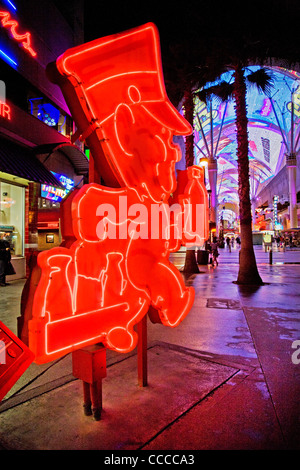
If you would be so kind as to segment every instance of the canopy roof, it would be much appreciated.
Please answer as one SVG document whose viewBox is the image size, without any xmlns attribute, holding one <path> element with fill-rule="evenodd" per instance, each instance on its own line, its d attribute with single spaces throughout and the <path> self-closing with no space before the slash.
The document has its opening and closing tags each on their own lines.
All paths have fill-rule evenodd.
<svg viewBox="0 0 300 470">
<path fill-rule="evenodd" d="M 259 92 L 254 86 L 247 88 L 247 99 L 249 150 L 251 198 L 255 198 L 262 188 L 285 164 L 284 153 L 291 152 L 291 141 L 294 141 L 294 150 L 298 151 L 299 145 L 298 136 L 300 127 L 300 74 L 296 72 L 277 67 L 269 68 L 272 73 L 273 79 L 273 87 L 269 96 Z M 201 158 L 212 153 L 211 134 L 213 137 L 213 153 L 218 163 L 218 175 L 217 188 L 219 204 L 230 203 L 238 203 L 237 178 L 236 135 L 234 101 L 222 102 L 214 97 L 211 102 L 206 105 L 196 99 L 195 109 L 196 113 L 194 122 L 195 148 L 195 161 L 198 165 Z M 229 82 L 232 78 L 232 72 L 228 72 L 220 78 Z M 260 67 L 248 67 L 249 72 L 256 70 Z M 292 94 L 294 111 L 292 114 Z"/>
</svg>

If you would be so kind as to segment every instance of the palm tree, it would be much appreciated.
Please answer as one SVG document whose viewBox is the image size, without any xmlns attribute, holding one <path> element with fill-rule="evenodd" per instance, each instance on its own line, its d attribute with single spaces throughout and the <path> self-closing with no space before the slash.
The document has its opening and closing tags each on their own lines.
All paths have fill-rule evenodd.
<svg viewBox="0 0 300 470">
<path fill-rule="evenodd" d="M 184 94 L 184 101 L 185 117 L 193 128 L 194 114 L 194 96 L 191 85 L 185 89 Z M 185 263 L 182 272 L 189 274 L 196 273 L 200 273 L 198 266 L 196 262 L 196 255 L 195 248 L 191 247 L 186 249 Z M 191 167 L 194 163 L 194 133 L 186 137 L 185 144 L 185 152 L 186 168 Z"/>
<path fill-rule="evenodd" d="M 252 223 L 249 174 L 249 163 L 248 154 L 249 148 L 247 127 L 248 125 L 246 99 L 247 94 L 246 81 L 250 84 L 256 86 L 261 92 L 269 92 L 272 82 L 272 76 L 265 68 L 261 68 L 247 75 L 245 73 L 247 68 L 240 60 L 232 66 L 234 81 L 231 83 L 221 82 L 208 88 L 204 89 L 197 93 L 200 100 L 206 102 L 208 96 L 215 95 L 225 101 L 233 97 L 235 103 L 236 119 L 237 141 L 238 184 L 240 225 L 241 235 L 241 246 L 237 284 L 246 284 L 261 285 L 263 283 L 258 271 L 253 247 L 252 232 Z"/>
<path fill-rule="evenodd" d="M 237 282 L 241 284 L 263 284 L 258 272 L 253 248 L 251 226 L 251 204 L 249 200 L 249 174 L 245 71 L 250 64 L 255 65 L 271 64 L 272 60 L 276 60 L 278 65 L 289 67 L 298 60 L 299 55 L 297 47 L 300 42 L 294 36 L 299 30 L 297 23 L 299 17 L 300 7 L 299 1 L 293 0 L 286 0 L 283 9 L 281 0 L 267 0 L 263 2 L 254 0 L 247 4 L 247 10 L 240 8 L 240 1 L 234 0 L 223 2 L 216 7 L 215 2 L 207 2 L 203 0 L 189 0 L 189 6 L 183 12 L 182 23 L 187 25 L 186 29 L 176 31 L 175 37 L 168 32 L 168 44 L 164 62 L 168 76 L 172 84 L 183 92 L 188 89 L 184 80 L 184 68 L 188 68 L 191 72 L 190 79 L 194 85 L 199 80 L 199 85 L 203 86 L 207 83 L 213 83 L 229 67 L 234 73 L 233 94 L 236 107 L 237 125 L 238 162 L 241 229 L 243 242 L 240 258 L 240 266 Z M 170 54 L 170 46 L 179 45 L 183 51 L 180 58 Z M 183 71 L 182 76 L 183 80 L 178 79 L 177 72 L 181 66 Z M 284 26 L 286 34 L 277 34 Z M 261 27 L 264 22 L 268 24 L 268 28 Z M 206 20 L 213 19 L 213 23 Z M 173 74 L 175 68 L 177 73 Z"/>
<path fill-rule="evenodd" d="M 249 167 L 248 150 L 249 152 L 248 134 L 247 129 L 248 123 L 246 105 L 246 94 L 245 69 L 239 62 L 234 69 L 234 84 L 233 94 L 235 102 L 237 135 L 237 146 L 238 178 L 239 210 L 240 219 L 241 245 L 239 268 L 237 284 L 247 284 L 262 285 L 263 283 L 258 271 L 253 247 L 252 230 L 251 204 L 250 195 Z M 251 80 L 264 91 L 270 87 L 270 77 L 266 74 L 263 68 L 252 74 Z"/>
<path fill-rule="evenodd" d="M 200 85 L 201 75 L 199 72 L 199 67 L 195 66 L 197 62 L 198 52 L 190 48 L 183 38 L 180 44 L 175 44 L 170 46 L 168 60 L 174 64 L 170 67 L 166 67 L 167 73 L 165 79 L 169 97 L 173 103 L 178 109 L 183 107 L 186 120 L 190 123 L 193 129 L 194 113 L 194 93 Z M 188 247 L 186 251 L 185 264 L 181 271 L 186 274 L 200 273 L 196 260 L 195 247 Z M 194 164 L 194 134 L 185 137 L 185 163 L 186 169 Z"/>
</svg>

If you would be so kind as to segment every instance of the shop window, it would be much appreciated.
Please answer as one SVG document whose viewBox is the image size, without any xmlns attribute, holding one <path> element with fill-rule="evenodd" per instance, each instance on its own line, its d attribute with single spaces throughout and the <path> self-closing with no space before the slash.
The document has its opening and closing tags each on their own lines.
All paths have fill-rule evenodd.
<svg viewBox="0 0 300 470">
<path fill-rule="evenodd" d="M 25 208 L 24 203 L 24 188 L 0 181 L 0 234 L 6 233 L 6 239 L 9 241 L 12 255 L 17 256 L 24 256 L 24 251 L 23 239 L 24 233 L 24 212 Z"/>
</svg>

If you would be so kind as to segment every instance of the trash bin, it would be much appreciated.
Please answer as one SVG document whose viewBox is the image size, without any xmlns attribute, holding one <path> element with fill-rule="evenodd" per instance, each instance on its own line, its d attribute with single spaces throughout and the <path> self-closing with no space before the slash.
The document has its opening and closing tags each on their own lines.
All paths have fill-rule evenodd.
<svg viewBox="0 0 300 470">
<path fill-rule="evenodd" d="M 198 250 L 197 253 L 197 264 L 203 265 L 207 265 L 208 263 L 209 256 L 209 252 L 206 250 Z"/>
</svg>

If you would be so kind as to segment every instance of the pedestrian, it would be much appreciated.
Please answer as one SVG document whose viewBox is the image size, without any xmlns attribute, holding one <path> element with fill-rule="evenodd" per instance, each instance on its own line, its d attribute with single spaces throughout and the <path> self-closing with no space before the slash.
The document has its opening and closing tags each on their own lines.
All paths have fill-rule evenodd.
<svg viewBox="0 0 300 470">
<path fill-rule="evenodd" d="M 0 286 L 4 286 L 3 287 L 7 285 L 6 280 L 6 275 L 7 271 L 10 261 L 11 257 L 10 248 L 9 242 L 6 239 L 6 235 L 7 234 L 3 233 L 0 236 Z"/>
<path fill-rule="evenodd" d="M 205 243 L 205 250 L 207 251 L 208 255 L 208 264 L 212 264 L 212 248 L 210 242 L 207 240 Z"/>
<path fill-rule="evenodd" d="M 212 245 L 211 247 L 212 251 L 212 266 L 218 265 L 218 258 L 219 254 L 218 249 L 218 244 L 216 240 L 215 240 Z"/>
<path fill-rule="evenodd" d="M 240 245 L 241 241 L 238 235 L 236 238 L 236 242 L 238 246 L 239 249 L 240 247 Z"/>
<path fill-rule="evenodd" d="M 230 239 L 231 238 L 227 237 L 226 240 L 227 247 L 231 253 L 231 248 Z"/>
</svg>

